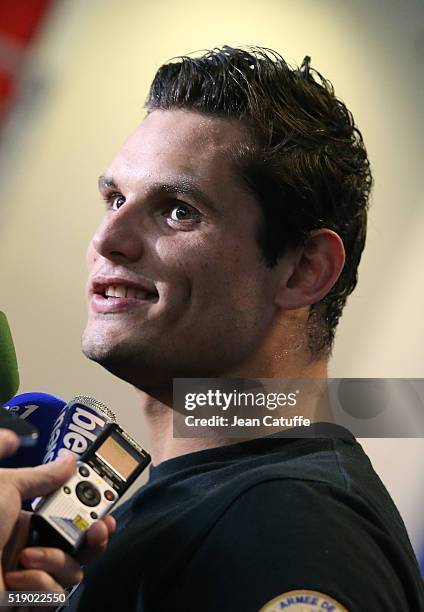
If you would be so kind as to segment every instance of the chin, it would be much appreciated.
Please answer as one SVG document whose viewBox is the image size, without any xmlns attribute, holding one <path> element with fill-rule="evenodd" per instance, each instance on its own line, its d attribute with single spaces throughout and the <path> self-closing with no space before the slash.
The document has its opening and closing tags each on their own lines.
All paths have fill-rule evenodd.
<svg viewBox="0 0 424 612">
<path fill-rule="evenodd" d="M 117 351 L 112 347 L 102 343 L 94 343 L 91 341 L 86 341 L 83 337 L 82 344 L 82 351 L 85 356 L 92 361 L 104 365 L 109 362 L 113 362 Z"/>
<path fill-rule="evenodd" d="M 124 347 L 115 346 L 110 343 L 94 342 L 83 337 L 82 344 L 82 351 L 85 356 L 92 361 L 98 364 L 115 376 L 129 383 L 134 384 L 133 378 L 129 372 L 133 369 L 129 365 L 134 359 L 128 353 L 128 349 L 124 351 Z"/>
<path fill-rule="evenodd" d="M 112 362 L 116 360 L 120 360 L 124 357 L 123 353 L 123 347 L 119 346 L 119 342 L 113 340 L 113 337 L 109 333 L 106 338 L 105 335 L 101 333 L 96 333 L 88 328 L 87 327 L 82 337 L 81 346 L 83 354 L 89 359 L 103 365 L 108 362 Z"/>
<path fill-rule="evenodd" d="M 86 330 L 83 335 L 81 344 L 82 352 L 87 358 L 103 367 L 112 374 L 125 381 L 137 386 L 140 381 L 138 379 L 140 372 L 147 372 L 146 362 L 151 364 L 152 360 L 144 351 L 140 351 L 140 346 L 135 347 L 129 343 L 128 338 L 114 341 L 109 334 L 105 337 L 101 334 L 95 334 Z"/>
</svg>

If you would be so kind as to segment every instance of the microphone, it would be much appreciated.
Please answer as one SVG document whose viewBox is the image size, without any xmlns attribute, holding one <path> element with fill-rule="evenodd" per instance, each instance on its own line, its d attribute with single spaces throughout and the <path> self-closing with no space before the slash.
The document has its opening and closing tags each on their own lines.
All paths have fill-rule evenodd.
<svg viewBox="0 0 424 612">
<path fill-rule="evenodd" d="M 11 333 L 7 319 L 4 313 L 0 311 L 0 406 L 16 394 L 19 386 L 19 375 L 15 350 Z"/>
<path fill-rule="evenodd" d="M 14 455 L 0 461 L 0 467 L 32 467 L 42 464 L 45 455 L 51 432 L 58 417 L 61 411 L 66 405 L 65 401 L 47 393 L 41 393 L 33 392 L 18 395 L 12 398 L 4 408 L 10 416 L 19 417 L 19 422 L 24 422 L 31 425 L 37 429 L 38 433 L 36 444 L 31 447 L 23 447 L 21 445 Z M 9 425 L 5 420 L 5 427 Z"/>
<path fill-rule="evenodd" d="M 93 398 L 85 396 L 78 396 L 68 403 L 52 395 L 44 393 L 26 393 L 14 397 L 5 408 L 20 421 L 26 422 L 36 426 L 40 434 L 36 445 L 32 447 L 20 447 L 14 455 L 0 461 L 0 467 L 14 468 L 25 467 L 32 467 L 53 461 L 65 450 L 74 452 L 78 459 L 109 423 L 116 422 L 115 414 L 106 406 Z M 32 501 L 32 505 L 27 499 L 23 504 L 23 509 L 30 510 L 36 507 L 39 497 Z"/>
<path fill-rule="evenodd" d="M 90 444 L 95 441 L 108 423 L 116 422 L 116 416 L 106 405 L 89 396 L 77 396 L 68 403 L 52 395 L 44 393 L 26 393 L 17 396 L 8 402 L 6 408 L 10 414 L 15 415 L 37 427 L 40 433 L 37 444 L 31 448 L 27 447 L 20 448 L 14 455 L 0 462 L 0 467 L 31 467 L 52 461 L 58 457 L 64 450 L 74 452 L 77 458 L 86 451 Z"/>
<path fill-rule="evenodd" d="M 42 462 L 46 464 L 54 460 L 64 452 L 69 451 L 73 452 L 78 460 L 81 456 L 103 431 L 108 424 L 116 422 L 115 414 L 104 404 L 89 396 L 77 396 L 62 408 L 53 425 Z M 32 501 L 31 506 L 35 512 L 42 498 L 38 497 Z"/>
<path fill-rule="evenodd" d="M 51 431 L 43 461 L 43 463 L 48 463 L 54 460 L 61 455 L 63 451 L 69 451 L 74 452 L 77 458 L 87 450 L 89 446 L 102 432 L 106 425 L 112 422 L 116 422 L 115 414 L 104 404 L 91 397 L 85 396 L 77 396 L 63 407 L 56 420 Z"/>
<path fill-rule="evenodd" d="M 19 375 L 15 350 L 11 333 L 5 314 L 0 311 L 0 428 L 7 428 L 12 430 L 18 435 L 21 446 L 33 446 L 37 443 L 38 437 L 38 430 L 30 423 L 9 414 L 1 405 L 15 395 L 19 386 Z"/>
</svg>

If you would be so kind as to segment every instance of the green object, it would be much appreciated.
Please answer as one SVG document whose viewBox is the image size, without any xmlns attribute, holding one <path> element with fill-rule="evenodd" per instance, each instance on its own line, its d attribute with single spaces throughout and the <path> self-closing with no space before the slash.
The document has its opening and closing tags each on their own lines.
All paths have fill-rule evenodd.
<svg viewBox="0 0 424 612">
<path fill-rule="evenodd" d="M 2 405 L 11 399 L 17 392 L 19 385 L 19 375 L 15 350 L 11 333 L 7 319 L 4 313 L 0 311 L 0 405 Z"/>
</svg>

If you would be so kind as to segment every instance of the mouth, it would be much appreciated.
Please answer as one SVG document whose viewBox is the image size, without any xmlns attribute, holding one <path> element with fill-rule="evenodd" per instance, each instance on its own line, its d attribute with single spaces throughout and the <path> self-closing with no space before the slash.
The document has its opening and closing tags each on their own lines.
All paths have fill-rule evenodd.
<svg viewBox="0 0 424 612">
<path fill-rule="evenodd" d="M 159 295 L 154 285 L 140 284 L 122 280 L 109 280 L 105 281 L 97 280 L 92 283 L 90 292 L 91 296 L 91 306 L 95 312 L 106 313 L 118 312 L 138 306 L 155 303 L 159 300 Z"/>
</svg>

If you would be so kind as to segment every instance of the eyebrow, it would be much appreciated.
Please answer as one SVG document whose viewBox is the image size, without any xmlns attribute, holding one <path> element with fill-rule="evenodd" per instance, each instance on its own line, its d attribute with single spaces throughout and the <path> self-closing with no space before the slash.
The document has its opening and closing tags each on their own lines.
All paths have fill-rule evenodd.
<svg viewBox="0 0 424 612">
<path fill-rule="evenodd" d="M 99 190 L 101 190 L 111 188 L 118 189 L 117 185 L 113 179 L 104 175 L 100 175 L 98 181 L 98 186 Z"/>
<path fill-rule="evenodd" d="M 165 193 L 170 194 L 182 194 L 190 196 L 195 200 L 216 211 L 216 207 L 211 198 L 194 183 L 191 177 L 183 175 L 168 181 L 159 181 L 151 184 L 148 189 L 146 196 L 149 197 Z M 98 180 L 99 190 L 112 189 L 120 190 L 119 186 L 112 177 L 101 175 Z"/>
</svg>

